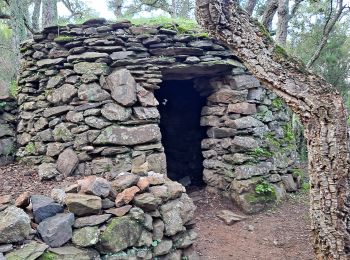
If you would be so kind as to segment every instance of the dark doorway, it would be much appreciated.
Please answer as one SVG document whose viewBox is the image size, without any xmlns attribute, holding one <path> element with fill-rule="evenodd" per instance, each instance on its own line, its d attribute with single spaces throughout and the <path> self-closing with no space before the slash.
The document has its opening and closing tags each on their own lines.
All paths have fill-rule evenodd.
<svg viewBox="0 0 350 260">
<path fill-rule="evenodd" d="M 159 111 L 161 116 L 160 125 L 162 136 L 162 142 L 164 147 L 167 160 L 167 165 L 168 177 L 177 181 L 181 180 L 183 184 L 189 185 L 189 177 L 191 181 L 191 185 L 199 186 L 204 184 L 203 179 L 203 158 L 201 148 L 201 142 L 206 136 L 206 129 L 200 126 L 201 109 L 205 104 L 206 98 L 200 96 L 193 86 L 193 81 L 189 80 L 181 80 L 177 81 L 164 81 L 159 89 L 155 93 L 156 97 L 159 102 Z"/>
</svg>

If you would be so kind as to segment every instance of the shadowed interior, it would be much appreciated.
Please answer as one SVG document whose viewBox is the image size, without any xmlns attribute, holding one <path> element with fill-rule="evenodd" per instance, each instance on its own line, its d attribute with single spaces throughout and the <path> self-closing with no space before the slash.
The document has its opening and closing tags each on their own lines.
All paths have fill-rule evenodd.
<svg viewBox="0 0 350 260">
<path fill-rule="evenodd" d="M 177 81 L 164 81 L 160 88 L 155 94 L 160 104 L 158 108 L 161 116 L 160 127 L 162 135 L 162 142 L 164 147 L 167 160 L 167 169 L 169 178 L 173 180 L 180 180 L 188 176 L 191 180 L 191 185 L 203 185 L 203 158 L 201 148 L 201 142 L 206 136 L 206 129 L 200 126 L 201 109 L 205 104 L 206 98 L 200 96 L 198 92 L 194 89 L 192 80 L 179 80 Z M 189 184 L 188 181 L 185 180 L 185 184 Z"/>
</svg>

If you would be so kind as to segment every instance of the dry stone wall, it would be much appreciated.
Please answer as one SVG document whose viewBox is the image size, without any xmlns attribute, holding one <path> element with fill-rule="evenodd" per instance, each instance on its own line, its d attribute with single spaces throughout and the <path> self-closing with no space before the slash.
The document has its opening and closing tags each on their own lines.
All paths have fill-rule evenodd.
<svg viewBox="0 0 350 260">
<path fill-rule="evenodd" d="M 179 33 L 175 27 L 134 26 L 128 22 L 109 23 L 102 19 L 93 19 L 82 24 L 46 28 L 42 33 L 34 35 L 34 40 L 22 44 L 22 62 L 18 100 L 19 110 L 17 132 L 18 151 L 17 156 L 23 161 L 39 165 L 39 174 L 42 179 L 60 178 L 74 174 L 111 176 L 119 172 L 131 172 L 137 174 L 150 171 L 166 174 L 166 160 L 159 127 L 160 114 L 157 108 L 159 104 L 153 93 L 164 80 L 194 79 L 195 87 L 201 95 L 207 97 L 207 104 L 202 110 L 201 125 L 207 127 L 207 137 L 202 141 L 204 178 L 207 185 L 229 196 L 248 212 L 253 212 L 284 195 L 286 188 L 289 192 L 296 190 L 301 177 L 293 173 L 296 157 L 292 134 L 289 123 L 290 117 L 282 101 L 274 94 L 266 90 L 244 67 L 231 52 L 219 43 L 195 32 Z"/>
<path fill-rule="evenodd" d="M 16 200 L 14 206 L 11 196 L 0 196 L 0 259 L 14 260 L 25 259 L 55 260 L 62 259 L 97 260 L 166 259 L 188 259 L 195 260 L 199 258 L 192 246 L 197 236 L 193 228 L 195 207 L 192 201 L 187 195 L 183 186 L 166 178 L 165 175 L 149 172 L 140 176 L 129 173 L 122 173 L 109 181 L 103 178 L 95 176 L 89 176 L 68 187 L 61 189 L 56 188 L 51 191 L 51 197 L 25 193 L 21 194 Z"/>
</svg>

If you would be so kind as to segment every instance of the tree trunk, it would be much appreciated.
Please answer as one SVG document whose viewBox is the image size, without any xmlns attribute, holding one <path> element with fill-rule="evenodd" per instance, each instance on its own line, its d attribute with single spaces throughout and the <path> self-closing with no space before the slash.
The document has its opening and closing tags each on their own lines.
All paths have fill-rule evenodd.
<svg viewBox="0 0 350 260">
<path fill-rule="evenodd" d="M 257 0 L 248 0 L 247 4 L 246 5 L 245 9 L 250 16 L 252 15 L 254 10 L 257 3 Z"/>
<path fill-rule="evenodd" d="M 35 0 L 34 3 L 34 7 L 32 17 L 32 26 L 33 30 L 38 31 L 39 31 L 39 20 L 40 14 L 41 0 Z"/>
<path fill-rule="evenodd" d="M 114 15 L 118 18 L 122 16 L 122 9 L 124 2 L 124 0 L 113 0 L 110 4 L 113 9 Z"/>
<path fill-rule="evenodd" d="M 57 11 L 57 0 L 43 0 L 42 3 L 42 26 L 43 28 L 55 25 L 57 25 L 58 16 Z"/>
<path fill-rule="evenodd" d="M 28 11 L 22 9 L 23 7 L 23 2 L 22 4 L 20 0 L 13 0 L 9 2 L 11 22 L 12 34 L 12 45 L 15 58 L 14 62 L 16 70 L 16 74 L 17 73 L 19 68 L 20 54 L 20 43 L 25 40 L 27 35 L 26 26 L 24 20 L 25 11 Z"/>
<path fill-rule="evenodd" d="M 309 158 L 308 167 L 310 178 L 310 209 L 311 227 L 314 237 L 314 247 L 317 259 L 348 259 L 350 247 L 350 236 L 347 226 L 349 222 L 349 170 L 347 113 L 342 98 L 336 90 L 322 78 L 307 71 L 303 65 L 287 55 L 283 49 L 275 44 L 262 28 L 242 10 L 234 0 L 196 0 L 197 21 L 215 38 L 225 43 L 245 64 L 250 71 L 269 88 L 286 101 L 293 111 L 298 114 L 304 126 Z"/>
<path fill-rule="evenodd" d="M 280 44 L 284 46 L 286 43 L 288 31 L 289 15 L 289 0 L 279 0 L 278 3 L 278 7 L 277 11 L 278 15 L 278 19 L 276 35 L 276 41 Z"/>
<path fill-rule="evenodd" d="M 277 10 L 278 6 L 278 0 L 269 0 L 266 5 L 265 9 L 263 13 L 262 20 L 262 24 L 270 31 L 272 27 L 272 24 L 273 18 Z"/>
</svg>

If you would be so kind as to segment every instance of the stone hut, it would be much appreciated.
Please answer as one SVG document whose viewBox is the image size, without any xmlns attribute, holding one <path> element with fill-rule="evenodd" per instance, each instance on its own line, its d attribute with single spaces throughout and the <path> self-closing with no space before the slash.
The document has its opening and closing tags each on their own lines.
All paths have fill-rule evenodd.
<svg viewBox="0 0 350 260">
<path fill-rule="evenodd" d="M 265 204 L 284 196 L 286 191 L 295 191 L 300 183 L 300 177 L 295 171 L 297 156 L 288 111 L 282 100 L 264 87 L 225 46 L 201 33 L 191 32 L 178 33 L 177 26 L 134 26 L 129 22 L 108 23 L 103 19 L 93 19 L 82 24 L 46 28 L 42 33 L 34 35 L 34 40 L 23 43 L 21 75 L 19 79 L 17 140 L 18 144 L 17 156 L 22 161 L 39 166 L 39 174 L 42 179 L 60 178 L 74 174 L 107 176 L 119 172 L 131 172 L 137 174 L 150 171 L 166 174 L 173 180 L 186 184 L 200 185 L 204 183 L 211 189 L 230 197 L 247 212 L 254 212 L 263 208 Z"/>
</svg>

